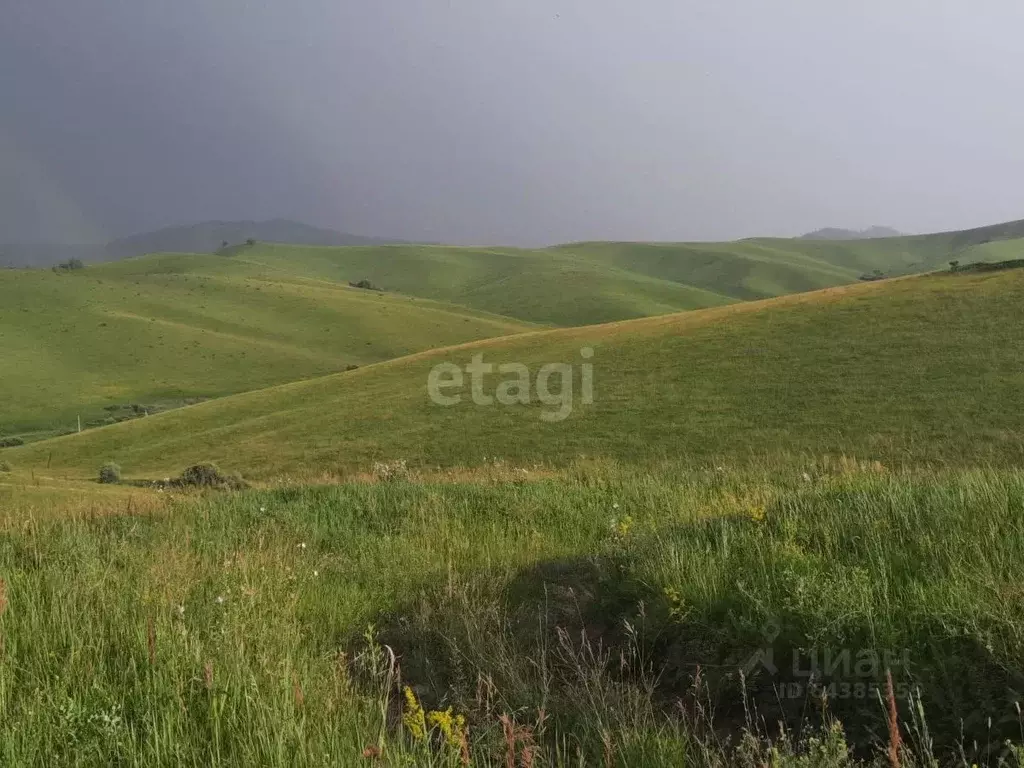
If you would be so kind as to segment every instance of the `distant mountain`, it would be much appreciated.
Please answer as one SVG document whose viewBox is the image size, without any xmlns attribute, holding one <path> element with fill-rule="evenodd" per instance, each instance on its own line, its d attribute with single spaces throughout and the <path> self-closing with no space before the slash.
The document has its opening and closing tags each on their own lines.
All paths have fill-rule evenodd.
<svg viewBox="0 0 1024 768">
<path fill-rule="evenodd" d="M 109 260 L 104 245 L 21 244 L 0 244 L 0 268 L 11 267 L 47 267 L 75 258 L 85 262 L 93 262 Z"/>
<path fill-rule="evenodd" d="M 398 243 L 402 241 L 364 237 L 313 226 L 285 219 L 276 219 L 267 221 L 209 221 L 190 225 L 174 226 L 117 239 L 105 245 L 0 244 L 0 266 L 50 266 L 71 258 L 78 258 L 87 262 L 111 261 L 158 252 L 176 252 L 199 253 L 212 252 L 220 248 L 225 241 L 230 245 L 240 244 L 251 238 L 258 241 L 308 245 L 338 246 L 349 245 L 378 245 Z"/>
<path fill-rule="evenodd" d="M 158 252 L 178 252 L 199 253 L 216 251 L 225 241 L 231 245 L 242 243 L 251 238 L 258 241 L 310 245 L 334 246 L 353 245 L 378 245 L 397 242 L 383 239 L 363 237 L 308 225 L 290 220 L 277 219 L 266 221 L 209 221 L 191 225 L 169 227 L 112 241 L 105 247 L 111 258 L 116 259 Z"/>
<path fill-rule="evenodd" d="M 838 228 L 824 228 L 802 235 L 799 239 L 820 240 L 854 240 L 896 237 L 904 236 L 901 232 L 890 227 L 878 226 L 873 226 L 863 230 L 853 230 Z"/>
</svg>

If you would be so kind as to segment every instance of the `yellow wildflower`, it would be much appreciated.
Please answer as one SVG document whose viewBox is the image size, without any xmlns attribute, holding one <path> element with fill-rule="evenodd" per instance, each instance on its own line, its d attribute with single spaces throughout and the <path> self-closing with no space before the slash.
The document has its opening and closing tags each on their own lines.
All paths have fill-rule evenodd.
<svg viewBox="0 0 1024 768">
<path fill-rule="evenodd" d="M 427 730 L 424 711 L 415 694 L 409 686 L 405 686 L 404 689 L 405 704 L 402 719 L 403 724 L 417 741 L 425 739 Z"/>
<path fill-rule="evenodd" d="M 460 748 L 464 742 L 466 730 L 466 722 L 463 714 L 453 715 L 451 706 L 443 711 L 430 711 L 426 718 L 428 724 L 433 728 L 438 728 L 449 746 L 456 748 Z"/>
</svg>

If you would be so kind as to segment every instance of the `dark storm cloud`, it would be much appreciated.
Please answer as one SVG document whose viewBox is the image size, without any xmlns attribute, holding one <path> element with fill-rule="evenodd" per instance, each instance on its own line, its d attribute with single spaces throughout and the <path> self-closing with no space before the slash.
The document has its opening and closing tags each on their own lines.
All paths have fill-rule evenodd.
<svg viewBox="0 0 1024 768">
<path fill-rule="evenodd" d="M 290 217 L 364 234 L 459 242 L 539 243 L 580 239 L 711 239 L 798 232 L 826 225 L 860 227 L 878 223 L 913 230 L 942 229 L 1024 217 L 1024 106 L 1018 97 L 1024 61 L 1019 39 L 1024 7 L 1014 0 L 973 3 L 931 0 L 685 2 L 681 0 L 303 0 L 264 3 L 198 0 L 13 0 L 0 29 L 0 240 L 92 240 L 198 219 Z"/>
</svg>

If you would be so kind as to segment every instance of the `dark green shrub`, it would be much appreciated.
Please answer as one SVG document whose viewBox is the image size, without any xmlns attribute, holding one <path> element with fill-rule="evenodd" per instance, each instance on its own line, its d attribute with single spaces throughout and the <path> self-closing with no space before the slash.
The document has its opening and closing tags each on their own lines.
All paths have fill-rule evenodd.
<svg viewBox="0 0 1024 768">
<path fill-rule="evenodd" d="M 380 291 L 381 289 L 375 286 L 370 280 L 366 279 L 362 279 L 356 282 L 349 282 L 349 286 L 356 288 L 376 291 Z"/>
<path fill-rule="evenodd" d="M 232 490 L 238 490 L 246 488 L 247 484 L 238 476 L 223 474 L 213 463 L 205 463 L 188 467 L 173 484 L 180 487 L 214 488 Z"/>
<path fill-rule="evenodd" d="M 187 485 L 201 487 L 213 487 L 221 485 L 225 479 L 216 466 L 209 463 L 193 465 L 184 471 L 181 476 L 181 481 L 183 485 Z"/>
<path fill-rule="evenodd" d="M 0 473 L 6 473 L 11 471 L 11 466 L 7 463 L 3 461 L 0 461 Z"/>
<path fill-rule="evenodd" d="M 116 484 L 121 482 L 121 468 L 115 463 L 109 462 L 102 466 L 99 472 L 98 482 L 102 484 Z"/>
<path fill-rule="evenodd" d="M 24 445 L 24 439 L 17 437 L 7 437 L 3 438 L 0 438 L 0 448 L 16 447 L 19 446 Z"/>
<path fill-rule="evenodd" d="M 84 262 L 80 259 L 76 258 L 70 258 L 66 262 L 62 262 L 52 268 L 54 272 L 65 272 L 79 270 L 83 269 L 85 266 Z"/>
<path fill-rule="evenodd" d="M 359 368 L 359 366 L 355 364 L 349 364 L 345 366 L 345 371 L 350 371 L 355 370 Z"/>
</svg>

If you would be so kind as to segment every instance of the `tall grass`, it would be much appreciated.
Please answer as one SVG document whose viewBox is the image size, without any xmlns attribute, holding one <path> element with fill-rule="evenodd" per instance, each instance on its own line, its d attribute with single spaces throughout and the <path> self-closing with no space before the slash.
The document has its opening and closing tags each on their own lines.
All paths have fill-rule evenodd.
<svg viewBox="0 0 1024 768">
<path fill-rule="evenodd" d="M 62 520 L 28 515 L 1 535 L 0 751 L 6 765 L 461 765 L 468 756 L 436 726 L 419 740 L 409 728 L 410 701 L 429 712 L 465 717 L 469 760 L 475 765 L 843 765 L 885 758 L 890 743 L 883 676 L 892 671 L 904 766 L 947 758 L 966 765 L 1013 758 L 1004 741 L 1022 741 L 1016 701 L 1024 660 L 1024 475 L 1011 471 L 892 476 L 884 473 L 627 471 L 605 466 L 559 478 L 495 483 L 391 481 L 178 497 L 160 514 Z M 825 670 L 825 653 L 884 651 L 909 664 Z M 778 670 L 746 664 L 753 655 L 770 649 Z M 812 682 L 793 673 L 791 659 L 821 675 Z M 862 698 L 843 692 L 842 684 L 866 686 Z"/>
</svg>

